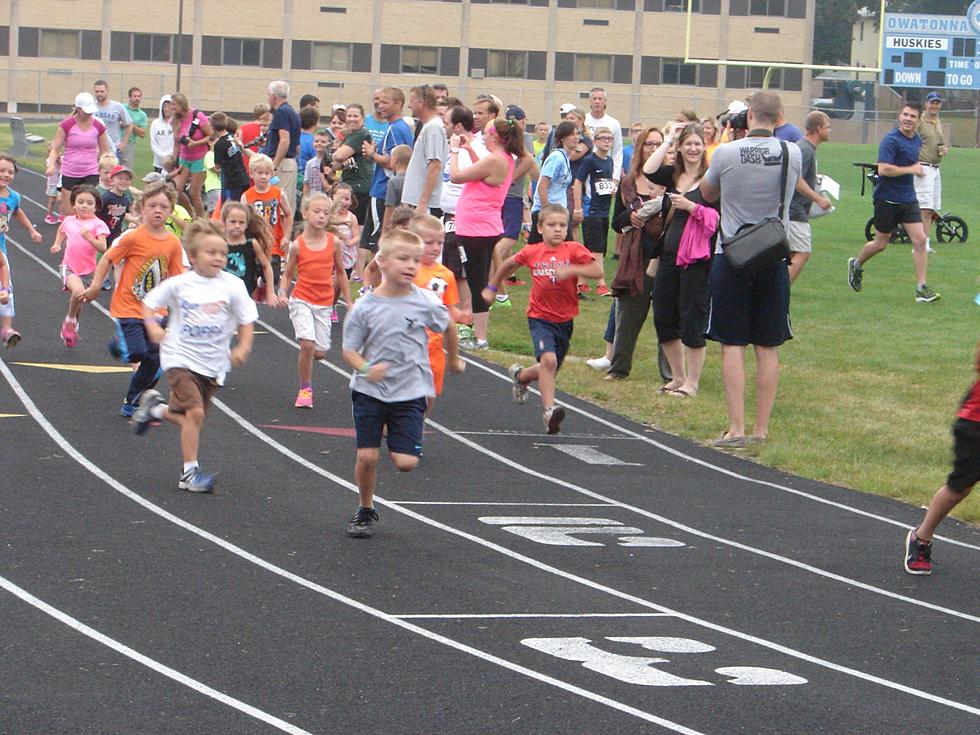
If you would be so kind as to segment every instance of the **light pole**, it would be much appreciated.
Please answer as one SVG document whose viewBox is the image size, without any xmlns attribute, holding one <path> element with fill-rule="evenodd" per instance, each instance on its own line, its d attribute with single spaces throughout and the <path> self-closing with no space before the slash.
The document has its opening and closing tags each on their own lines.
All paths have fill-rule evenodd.
<svg viewBox="0 0 980 735">
<path fill-rule="evenodd" d="M 184 0 L 179 0 L 178 7 L 178 19 L 176 60 L 176 91 L 180 92 L 181 86 L 182 58 L 183 38 L 183 18 Z"/>
</svg>

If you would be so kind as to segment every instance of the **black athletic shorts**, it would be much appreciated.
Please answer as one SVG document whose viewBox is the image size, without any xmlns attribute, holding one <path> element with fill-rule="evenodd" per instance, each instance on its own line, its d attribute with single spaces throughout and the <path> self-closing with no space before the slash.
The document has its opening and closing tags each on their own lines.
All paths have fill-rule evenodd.
<svg viewBox="0 0 980 735">
<path fill-rule="evenodd" d="M 874 200 L 874 226 L 878 232 L 890 234 L 895 232 L 898 224 L 922 222 L 921 211 L 917 202 L 903 203 L 893 203 L 882 200 Z"/>
<path fill-rule="evenodd" d="M 957 418 L 953 425 L 954 447 L 954 457 L 952 470 L 948 476 L 946 483 L 950 490 L 960 493 L 964 492 L 980 481 L 980 423 L 963 418 Z"/>
</svg>

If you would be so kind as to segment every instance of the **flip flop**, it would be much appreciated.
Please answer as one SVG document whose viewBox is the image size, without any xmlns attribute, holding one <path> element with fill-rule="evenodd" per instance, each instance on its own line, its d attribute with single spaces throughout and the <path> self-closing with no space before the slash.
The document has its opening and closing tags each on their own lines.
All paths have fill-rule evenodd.
<svg viewBox="0 0 980 735">
<path fill-rule="evenodd" d="M 673 397 L 680 398 L 688 398 L 693 397 L 697 395 L 697 391 L 690 391 L 681 388 L 677 389 L 673 389 L 667 392 Z"/>
</svg>

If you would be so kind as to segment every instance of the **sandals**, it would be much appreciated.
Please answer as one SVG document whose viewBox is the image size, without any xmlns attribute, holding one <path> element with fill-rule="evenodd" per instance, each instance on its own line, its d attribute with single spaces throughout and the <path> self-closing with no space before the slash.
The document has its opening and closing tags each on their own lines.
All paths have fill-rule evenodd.
<svg viewBox="0 0 980 735">
<path fill-rule="evenodd" d="M 675 389 L 668 391 L 668 395 L 677 398 L 689 398 L 693 397 L 697 395 L 697 391 L 685 390 L 682 386 L 682 388 Z"/>
<path fill-rule="evenodd" d="M 747 445 L 746 437 L 742 436 L 741 437 L 729 436 L 727 432 L 724 432 L 719 438 L 710 442 L 709 445 L 716 448 L 740 449 L 744 449 Z"/>
</svg>

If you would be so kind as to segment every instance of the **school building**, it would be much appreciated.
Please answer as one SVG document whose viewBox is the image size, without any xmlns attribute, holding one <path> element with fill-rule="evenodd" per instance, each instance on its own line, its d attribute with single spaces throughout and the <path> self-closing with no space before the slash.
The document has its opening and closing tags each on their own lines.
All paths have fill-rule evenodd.
<svg viewBox="0 0 980 735">
<path fill-rule="evenodd" d="M 307 91 L 321 98 L 321 110 L 336 102 L 369 102 L 372 90 L 380 86 L 408 87 L 426 81 L 442 81 L 466 103 L 484 92 L 523 106 L 531 120 L 556 120 L 558 106 L 571 101 L 586 109 L 589 88 L 603 86 L 609 97 L 609 111 L 627 127 L 632 119 L 661 124 L 681 108 L 692 108 L 702 115 L 714 115 L 761 84 L 765 68 L 684 64 L 687 0 L 236 0 L 155 0 L 149 4 L 122 0 L 4 0 L 9 9 L 0 22 L 0 64 L 6 79 L 0 83 L 0 108 L 10 112 L 66 112 L 77 92 L 90 90 L 95 79 L 107 79 L 112 97 L 123 100 L 130 85 L 142 88 L 145 108 L 153 110 L 156 97 L 180 89 L 196 108 L 242 113 L 264 99 L 267 82 L 281 77 L 292 84 L 294 102 Z M 693 0 L 691 58 L 808 63 L 812 60 L 815 0 Z M 810 72 L 785 68 L 774 73 L 769 87 L 781 91 L 791 120 L 811 99 Z"/>
</svg>

